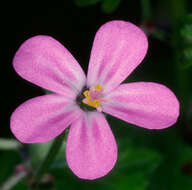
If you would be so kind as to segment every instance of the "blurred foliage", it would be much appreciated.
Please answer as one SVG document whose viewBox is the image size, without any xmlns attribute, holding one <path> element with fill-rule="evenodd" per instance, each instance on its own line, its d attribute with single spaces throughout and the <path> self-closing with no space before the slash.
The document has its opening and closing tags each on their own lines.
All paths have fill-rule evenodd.
<svg viewBox="0 0 192 190">
<path fill-rule="evenodd" d="M 192 15 L 188 15 L 183 18 L 180 30 L 180 36 L 182 43 L 182 50 L 183 52 L 182 56 L 183 58 L 182 62 L 184 63 L 184 68 L 187 68 L 192 66 Z"/>
<path fill-rule="evenodd" d="M 1 185 L 15 170 L 16 165 L 20 163 L 21 161 L 21 159 L 18 153 L 14 151 L 3 151 L 5 152 L 0 152 L 0 163 L 2 163 L 4 164 L 1 164 L 0 171 L 0 187 Z"/>
<path fill-rule="evenodd" d="M 75 4 L 80 7 L 85 7 L 97 4 L 97 3 L 101 3 L 101 9 L 103 12 L 108 14 L 113 12 L 119 7 L 121 0 L 74 0 Z"/>
<path fill-rule="evenodd" d="M 117 9 L 119 7 L 121 0 L 103 0 L 102 3 L 101 8 L 104 13 L 111 13 Z"/>
<path fill-rule="evenodd" d="M 18 149 L 22 146 L 21 143 L 20 144 L 17 140 L 13 139 L 0 138 L 0 150 L 13 150 Z"/>
<path fill-rule="evenodd" d="M 74 1 L 77 6 L 84 7 L 97 4 L 99 2 L 101 2 L 101 0 L 74 0 Z"/>
<path fill-rule="evenodd" d="M 25 184 L 21 182 L 17 184 L 10 190 L 29 190 L 29 189 L 28 185 Z"/>
<path fill-rule="evenodd" d="M 42 161 L 44 159 L 48 152 L 53 142 L 53 140 L 46 143 L 40 144 L 32 144 L 29 146 L 29 150 L 31 161 L 31 162 L 33 168 L 37 168 Z M 52 164 L 53 167 L 66 167 L 65 154 L 65 144 L 64 142 L 56 157 L 53 163 Z"/>
</svg>

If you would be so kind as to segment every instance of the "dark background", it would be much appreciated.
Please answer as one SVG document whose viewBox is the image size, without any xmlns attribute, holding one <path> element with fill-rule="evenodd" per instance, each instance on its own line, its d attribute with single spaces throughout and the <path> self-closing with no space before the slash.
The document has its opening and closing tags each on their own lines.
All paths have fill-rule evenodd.
<svg viewBox="0 0 192 190">
<path fill-rule="evenodd" d="M 62 43 L 72 54 L 79 62 L 86 73 L 87 70 L 90 52 L 95 33 L 101 25 L 108 21 L 117 19 L 120 20 L 126 20 L 134 23 L 137 25 L 142 25 L 142 14 L 141 3 L 138 1 L 122 1 L 116 11 L 110 14 L 102 12 L 100 3 L 93 6 L 89 6 L 84 8 L 80 8 L 75 5 L 73 1 L 65 1 L 65 3 L 61 5 L 46 6 L 38 5 L 19 6 L 17 5 L 15 9 L 8 10 L 7 15 L 9 16 L 3 21 L 7 24 L 3 28 L 4 35 L 2 37 L 6 48 L 4 61 L 1 64 L 3 65 L 2 74 L 6 76 L 1 79 L 6 89 L 3 93 L 7 99 L 5 108 L 6 110 L 2 110 L 3 120 L 5 123 L 3 132 L 5 136 L 10 136 L 9 125 L 9 119 L 10 115 L 15 108 L 24 101 L 32 97 L 43 94 L 42 90 L 19 77 L 13 69 L 12 64 L 12 60 L 15 53 L 21 44 L 30 37 L 41 34 L 44 35 L 50 35 Z M 171 63 L 165 63 L 163 58 L 170 55 L 171 51 L 167 44 L 153 38 L 149 38 L 149 48 L 146 59 L 149 59 L 149 64 L 142 63 L 132 75 L 132 79 L 155 81 L 160 81 L 165 84 L 171 83 L 173 79 L 166 80 L 164 77 L 172 72 L 169 71 Z M 167 30 L 166 26 L 162 29 Z M 147 73 L 146 72 L 150 73 L 150 77 Z M 7 73 L 4 72 L 5 68 Z"/>
</svg>

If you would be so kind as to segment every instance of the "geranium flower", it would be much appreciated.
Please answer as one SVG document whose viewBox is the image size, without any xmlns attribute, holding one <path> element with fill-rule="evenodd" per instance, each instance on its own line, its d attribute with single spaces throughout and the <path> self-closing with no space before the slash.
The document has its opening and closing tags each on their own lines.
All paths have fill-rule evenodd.
<svg viewBox="0 0 192 190">
<path fill-rule="evenodd" d="M 66 156 L 67 162 L 70 168 L 79 178 L 90 179 L 95 179 L 104 176 L 114 167 L 117 157 L 117 145 L 109 125 L 103 113 L 103 112 L 116 117 L 132 124 L 149 129 L 162 129 L 173 125 L 176 121 L 179 114 L 179 104 L 177 99 L 173 93 L 166 87 L 160 84 L 149 82 L 138 82 L 121 84 L 127 77 L 142 61 L 146 53 L 148 46 L 148 42 L 146 36 L 138 27 L 131 23 L 123 21 L 112 21 L 103 25 L 96 34 L 91 53 L 87 78 L 77 61 L 73 57 L 64 46 L 50 36 L 36 36 L 31 38 L 24 42 L 16 53 L 13 60 L 13 65 L 17 73 L 25 79 L 43 88 L 54 92 L 52 94 L 36 97 L 25 102 L 14 111 L 11 117 L 11 130 L 17 139 L 24 143 L 41 143 L 46 142 L 61 134 L 69 125 L 70 127 L 66 145 Z"/>
</svg>

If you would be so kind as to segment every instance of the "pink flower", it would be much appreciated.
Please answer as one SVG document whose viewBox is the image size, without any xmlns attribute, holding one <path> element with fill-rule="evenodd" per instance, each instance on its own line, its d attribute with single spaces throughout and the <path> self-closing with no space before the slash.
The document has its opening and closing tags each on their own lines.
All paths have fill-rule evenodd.
<svg viewBox="0 0 192 190">
<path fill-rule="evenodd" d="M 13 61 L 13 65 L 17 73 L 25 79 L 43 88 L 55 92 L 52 94 L 36 97 L 25 102 L 14 111 L 11 117 L 11 130 L 17 139 L 24 143 L 41 143 L 46 142 L 54 138 L 60 134 L 69 126 L 71 126 L 69 132 L 66 145 L 66 157 L 68 164 L 71 169 L 79 178 L 90 179 L 95 179 L 104 176 L 114 167 L 117 157 L 117 145 L 109 125 L 102 112 L 109 114 L 132 124 L 149 129 L 162 129 L 173 125 L 177 120 L 179 113 L 179 102 L 173 93 L 166 87 L 160 84 L 149 82 L 138 82 L 121 84 L 127 77 L 142 61 L 146 53 L 148 46 L 148 42 L 144 33 L 136 26 L 128 22 L 122 21 L 112 21 L 103 25 L 96 34 L 91 53 L 87 79 L 83 71 L 78 63 L 63 45 L 51 37 L 47 36 L 35 36 L 24 42 L 16 53 Z M 88 107 L 93 109 L 93 111 L 88 111 Z"/>
</svg>

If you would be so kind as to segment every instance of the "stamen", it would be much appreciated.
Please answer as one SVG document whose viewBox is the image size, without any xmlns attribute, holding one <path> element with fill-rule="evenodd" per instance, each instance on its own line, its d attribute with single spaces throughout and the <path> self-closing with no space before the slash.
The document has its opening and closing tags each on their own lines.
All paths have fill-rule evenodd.
<svg viewBox="0 0 192 190">
<path fill-rule="evenodd" d="M 102 110 L 101 104 L 102 102 L 102 96 L 101 98 L 102 92 L 102 86 L 98 84 L 90 88 L 90 90 L 87 90 L 83 92 L 83 95 L 86 97 L 81 101 L 84 103 L 92 107 L 97 109 L 97 111 L 101 112 Z"/>
<path fill-rule="evenodd" d="M 88 90 L 87 90 L 83 92 L 83 94 L 86 98 L 90 96 L 90 94 Z"/>
<path fill-rule="evenodd" d="M 98 84 L 95 86 L 95 90 L 98 91 L 98 92 L 102 90 L 102 86 Z"/>
</svg>

